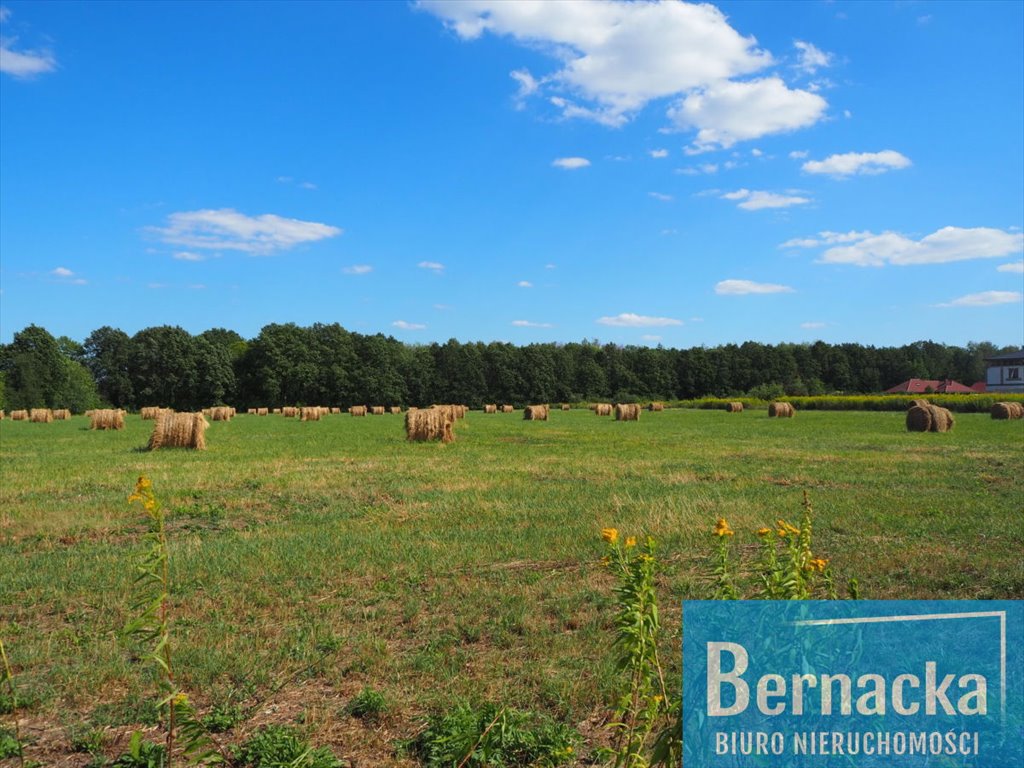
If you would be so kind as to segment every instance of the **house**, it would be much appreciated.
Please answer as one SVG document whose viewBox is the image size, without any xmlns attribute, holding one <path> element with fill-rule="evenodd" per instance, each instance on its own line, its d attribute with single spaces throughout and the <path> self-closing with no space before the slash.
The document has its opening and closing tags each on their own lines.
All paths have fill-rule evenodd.
<svg viewBox="0 0 1024 768">
<path fill-rule="evenodd" d="M 969 394 L 977 392 L 974 388 L 966 386 L 954 380 L 929 380 L 912 378 L 884 391 L 888 394 L 919 394 L 934 393 L 957 394 Z"/>
<path fill-rule="evenodd" d="M 988 364 L 986 385 L 989 392 L 1004 392 L 1024 394 L 1024 348 L 1018 351 L 985 358 Z"/>
</svg>

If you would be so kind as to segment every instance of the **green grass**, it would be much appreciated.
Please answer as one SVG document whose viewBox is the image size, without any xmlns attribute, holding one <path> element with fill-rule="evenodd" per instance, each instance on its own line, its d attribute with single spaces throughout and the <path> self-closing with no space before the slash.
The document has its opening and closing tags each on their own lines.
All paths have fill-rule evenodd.
<svg viewBox="0 0 1024 768">
<path fill-rule="evenodd" d="M 412 764 L 392 754 L 396 742 L 415 736 L 425 716 L 471 700 L 542 712 L 574 727 L 604 713 L 613 692 L 611 578 L 600 566 L 602 526 L 656 538 L 664 564 L 659 580 L 670 674 L 678 675 L 679 600 L 708 596 L 712 526 L 721 515 L 739 534 L 799 513 L 804 488 L 815 509 L 815 544 L 841 576 L 858 576 L 863 596 L 874 598 L 1023 598 L 1024 594 L 1024 424 L 963 413 L 951 434 L 907 434 L 901 413 L 805 412 L 790 420 L 769 419 L 763 411 L 671 410 L 624 424 L 580 410 L 552 413 L 550 422 L 523 422 L 520 414 L 472 414 L 457 426 L 455 444 L 406 444 L 400 417 L 327 416 L 320 423 L 249 415 L 209 427 L 207 451 L 141 452 L 153 424 L 131 415 L 123 432 L 89 432 L 85 418 L 50 424 L 0 421 L 0 629 L 31 717 L 45 725 L 120 726 L 151 719 L 152 686 L 117 634 L 127 618 L 132 556 L 139 551 L 145 520 L 125 502 L 139 473 L 148 475 L 168 514 L 173 586 L 172 629 L 177 675 L 202 712 L 229 701 L 260 702 L 256 721 L 300 719 L 320 743 L 378 766 Z M 390 703 L 377 724 L 335 715 L 368 685 Z M 60 752 L 66 745 L 45 739 L 27 749 Z M 602 737 L 583 728 L 591 748 Z"/>
</svg>

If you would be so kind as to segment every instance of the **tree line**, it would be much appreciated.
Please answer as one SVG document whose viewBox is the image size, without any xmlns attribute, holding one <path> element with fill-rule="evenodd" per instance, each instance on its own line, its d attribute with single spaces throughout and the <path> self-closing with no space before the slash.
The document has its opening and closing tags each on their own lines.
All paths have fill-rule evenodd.
<svg viewBox="0 0 1024 768">
<path fill-rule="evenodd" d="M 255 338 L 247 340 L 234 331 L 218 328 L 194 335 L 177 326 L 148 327 L 131 336 L 107 325 L 94 331 L 81 343 L 33 325 L 16 333 L 10 344 L 0 345 L 0 404 L 8 409 L 37 407 L 68 408 L 78 412 L 103 404 L 133 410 L 149 404 L 189 411 L 222 403 L 242 408 L 265 406 L 374 404 L 408 406 L 452 401 L 479 408 L 484 402 L 507 403 L 668 400 L 747 395 L 763 397 L 836 393 L 877 393 L 909 378 L 954 379 L 969 384 L 985 379 L 984 357 L 1012 350 L 981 341 L 961 348 L 925 340 L 894 348 L 824 343 L 767 345 L 755 342 L 683 349 L 618 345 L 593 341 L 519 346 L 501 342 L 449 342 L 409 345 L 388 336 L 359 334 L 332 323 L 304 327 L 289 323 L 266 325 Z"/>
</svg>

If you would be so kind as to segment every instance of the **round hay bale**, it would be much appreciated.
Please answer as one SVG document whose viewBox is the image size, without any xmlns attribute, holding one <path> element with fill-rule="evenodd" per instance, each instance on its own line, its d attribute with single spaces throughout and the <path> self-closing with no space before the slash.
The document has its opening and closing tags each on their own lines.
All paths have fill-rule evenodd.
<svg viewBox="0 0 1024 768">
<path fill-rule="evenodd" d="M 385 415 L 385 410 L 384 406 L 371 406 L 371 415 Z"/>
<path fill-rule="evenodd" d="M 615 421 L 638 421 L 640 416 L 641 408 L 639 404 L 615 404 Z"/>
<path fill-rule="evenodd" d="M 916 406 L 923 407 L 927 407 L 931 404 L 927 399 L 921 398 L 911 399 L 911 407 Z"/>
<path fill-rule="evenodd" d="M 612 404 L 606 403 L 597 403 L 594 409 L 596 415 L 601 416 L 608 416 L 612 414 L 613 408 Z"/>
<path fill-rule="evenodd" d="M 449 443 L 454 440 L 453 421 L 450 410 L 438 407 L 434 407 L 427 409 L 409 409 L 406 414 L 405 425 L 407 440 L 420 442 L 429 441 L 439 441 L 443 443 Z"/>
<path fill-rule="evenodd" d="M 6 414 L 4 410 L 2 409 L 0 409 L 0 421 L 4 420 L 4 419 L 6 416 Z"/>
<path fill-rule="evenodd" d="M 13 410 L 11 413 L 11 419 L 19 421 L 27 421 L 29 418 L 29 412 L 26 410 L 20 409 L 18 410 Z"/>
<path fill-rule="evenodd" d="M 524 420 L 543 421 L 548 421 L 549 408 L 548 405 L 529 405 L 524 410 Z"/>
<path fill-rule="evenodd" d="M 366 416 L 367 412 L 367 409 L 365 405 L 353 405 L 348 410 L 350 415 L 354 417 L 360 416 L 361 417 Z"/>
<path fill-rule="evenodd" d="M 726 403 L 725 410 L 730 413 L 736 413 L 743 412 L 744 408 L 743 403 L 738 401 Z"/>
<path fill-rule="evenodd" d="M 649 404 L 648 409 L 651 412 L 660 412 L 664 411 L 664 404 L 659 402 L 653 402 Z"/>
<path fill-rule="evenodd" d="M 507 404 L 501 405 L 501 413 L 511 413 L 515 410 L 513 405 Z"/>
<path fill-rule="evenodd" d="M 492 414 L 497 413 L 497 404 L 484 404 L 484 414 Z"/>
<path fill-rule="evenodd" d="M 234 414 L 232 413 L 233 409 L 225 406 L 220 406 L 209 409 L 209 417 L 211 421 L 230 421 Z M 205 411 L 203 415 L 207 415 Z"/>
<path fill-rule="evenodd" d="M 33 423 L 52 423 L 54 419 L 53 411 L 51 409 L 39 408 L 34 408 L 30 410 L 29 421 Z"/>
<path fill-rule="evenodd" d="M 561 403 L 561 410 L 563 411 L 567 411 L 571 410 L 571 406 L 567 403 L 563 403 L 562 405 Z"/>
<path fill-rule="evenodd" d="M 993 405 L 991 411 L 991 415 L 992 419 L 1009 420 L 1024 418 L 1024 405 L 1017 402 L 998 402 Z"/>
<path fill-rule="evenodd" d="M 933 405 L 929 407 L 932 420 L 929 431 L 934 432 L 947 432 L 952 430 L 955 422 L 954 417 L 951 411 L 945 408 Z"/>
<path fill-rule="evenodd" d="M 785 418 L 791 418 L 795 415 L 795 411 L 793 407 L 790 403 L 782 402 L 774 402 L 769 405 L 768 414 L 769 417 Z"/>
<path fill-rule="evenodd" d="M 320 421 L 321 417 L 321 408 L 316 406 L 312 407 L 304 407 L 300 409 L 300 421 L 304 422 L 311 421 Z"/>
<path fill-rule="evenodd" d="M 916 405 L 908 409 L 906 416 L 906 427 L 908 431 L 917 432 L 925 432 L 930 431 L 932 422 L 932 415 L 929 407 Z"/>
<path fill-rule="evenodd" d="M 209 424 L 201 412 L 193 413 L 176 413 L 169 411 L 162 411 L 155 421 L 154 429 L 148 445 L 149 450 L 172 447 L 189 448 L 197 450 L 205 450 L 206 446 L 205 437 L 205 431 Z"/>
<path fill-rule="evenodd" d="M 281 415 L 286 418 L 292 418 L 298 416 L 298 408 L 294 407 L 282 407 L 281 411 Z"/>
<path fill-rule="evenodd" d="M 92 411 L 89 416 L 90 420 L 90 429 L 95 430 L 120 430 L 124 428 L 124 412 L 118 409 L 98 409 Z"/>
<path fill-rule="evenodd" d="M 53 416 L 54 420 L 69 420 L 71 417 L 71 411 L 68 409 L 57 409 L 53 411 Z"/>
</svg>

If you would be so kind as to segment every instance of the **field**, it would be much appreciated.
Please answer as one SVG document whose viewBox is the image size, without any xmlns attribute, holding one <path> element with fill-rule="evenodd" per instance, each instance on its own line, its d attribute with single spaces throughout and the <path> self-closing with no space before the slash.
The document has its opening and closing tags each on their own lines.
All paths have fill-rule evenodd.
<svg viewBox="0 0 1024 768">
<path fill-rule="evenodd" d="M 118 633 L 128 618 L 133 556 L 139 552 L 146 522 L 126 500 L 140 474 L 147 475 L 169 514 L 174 658 L 179 678 L 202 711 L 227 703 L 259 704 L 233 737 L 270 722 L 299 722 L 318 743 L 361 765 L 416 765 L 395 746 L 417 733 L 424 716 L 464 700 L 493 702 L 546 713 L 582 732 L 581 758 L 607 737 L 602 727 L 616 685 L 612 659 L 612 579 L 601 565 L 603 526 L 656 539 L 662 565 L 658 582 L 671 676 L 679 675 L 679 601 L 709 596 L 711 531 L 717 518 L 726 517 L 741 543 L 754 544 L 753 530 L 781 518 L 798 519 L 804 489 L 815 509 L 815 545 L 842 577 L 857 576 L 863 598 L 1024 598 L 1024 423 L 962 413 L 949 434 L 906 433 L 902 413 L 802 412 L 793 420 L 768 419 L 764 411 L 669 410 L 623 424 L 576 409 L 552 412 L 550 422 L 524 422 L 521 414 L 468 414 L 451 445 L 405 443 L 401 416 L 327 416 L 320 422 L 243 415 L 208 428 L 208 451 L 142 451 L 153 423 L 131 415 L 123 432 L 90 432 L 83 416 L 52 424 L 0 421 L 0 632 L 27 707 L 21 716 L 28 757 L 53 766 L 85 766 L 90 757 L 72 750 L 82 733 L 102 731 L 108 755 L 123 747 L 131 727 L 152 722 L 152 684 Z M 374 721 L 343 715 L 346 705 L 368 685 L 383 694 L 387 709 Z"/>
</svg>

